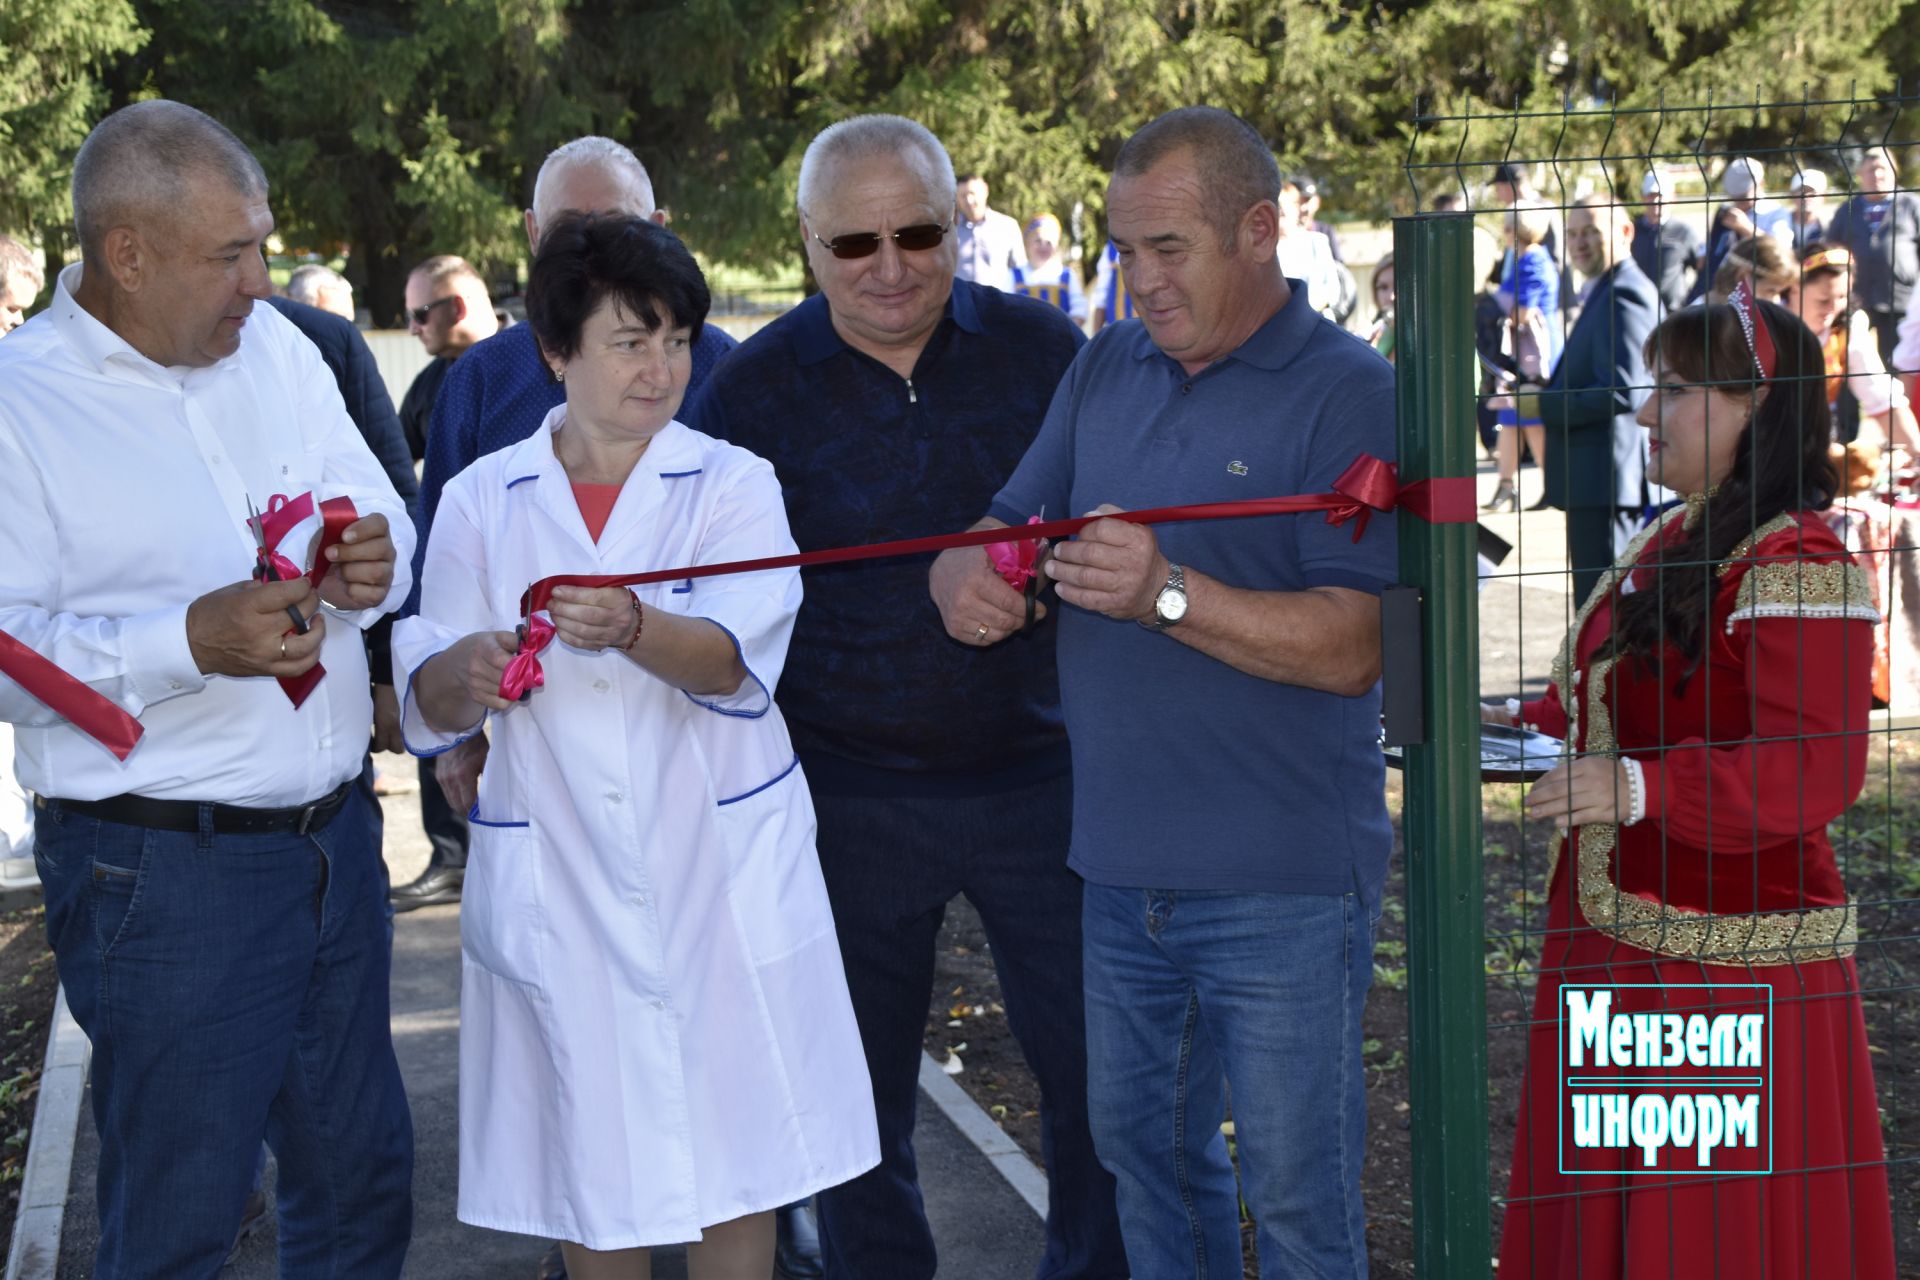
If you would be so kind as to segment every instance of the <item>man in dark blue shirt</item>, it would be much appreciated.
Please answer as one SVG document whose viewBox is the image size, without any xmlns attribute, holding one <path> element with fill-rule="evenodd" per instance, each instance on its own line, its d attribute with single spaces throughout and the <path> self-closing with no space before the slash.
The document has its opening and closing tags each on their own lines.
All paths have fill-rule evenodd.
<svg viewBox="0 0 1920 1280">
<path fill-rule="evenodd" d="M 1395 521 L 1374 519 L 1359 538 L 1314 516 L 1144 526 L 1100 520 L 1055 548 L 1062 697 L 1074 753 L 1073 867 L 1082 874 L 1090 1117 L 1101 1161 L 1116 1174 L 1128 1258 L 1136 1277 L 1239 1275 L 1242 1201 L 1258 1225 L 1262 1270 L 1288 1276 L 1364 1276 L 1366 1255 L 1360 1174 L 1367 1140 L 1360 1032 L 1381 892 L 1392 842 L 1378 745 L 1379 593 L 1397 571 Z M 1017 524 L 1036 513 L 1106 511 L 1328 490 L 1358 455 L 1393 456 L 1394 376 L 1374 351 L 1312 311 L 1301 283 L 1277 272 L 1280 174 L 1262 137 L 1227 111 L 1186 107 L 1148 124 L 1120 149 L 1108 194 L 1109 228 L 1142 320 L 1106 327 L 1072 365 L 1037 439 L 979 524 Z M 1020 607 L 978 548 L 945 552 L 929 579 L 950 637 L 995 642 Z M 1240 1161 L 1239 1195 L 1221 1126 L 1229 1088 Z"/>
<path fill-rule="evenodd" d="M 877 1103 L 882 1165 L 817 1199 L 829 1280 L 931 1280 L 937 1257 L 915 1180 L 912 1138 L 920 1047 L 933 979 L 935 939 L 948 901 L 965 892 L 985 922 L 1012 1027 L 1040 1084 L 1050 1201 L 1042 1279 L 1125 1277 L 1111 1178 L 1096 1160 L 1086 1122 L 1079 882 L 1066 866 L 1071 784 L 1049 625 L 997 645 L 948 640 L 926 591 L 927 556 L 810 568 L 778 696 L 816 803 L 820 856 Z M 833 125 L 813 141 L 800 168 L 798 207 L 807 255 L 822 292 L 750 338 L 718 367 L 687 420 L 771 460 L 782 484 L 794 537 L 802 547 L 821 548 L 959 529 L 980 512 L 1030 444 L 1056 385 L 1084 338 L 1058 308 L 955 278 L 955 175 L 943 146 L 922 126 L 895 116 L 866 116 Z"/>
</svg>

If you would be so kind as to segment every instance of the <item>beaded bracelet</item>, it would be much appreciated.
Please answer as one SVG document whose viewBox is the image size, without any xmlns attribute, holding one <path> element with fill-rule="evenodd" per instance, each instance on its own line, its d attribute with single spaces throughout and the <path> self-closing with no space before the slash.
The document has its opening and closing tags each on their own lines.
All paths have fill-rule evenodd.
<svg viewBox="0 0 1920 1280">
<path fill-rule="evenodd" d="M 634 647 L 640 639 L 644 628 L 644 613 L 641 601 L 635 592 L 629 587 L 629 594 L 635 620 L 635 625 L 633 633 L 629 640 L 622 646 L 623 651 L 631 655 Z"/>
</svg>

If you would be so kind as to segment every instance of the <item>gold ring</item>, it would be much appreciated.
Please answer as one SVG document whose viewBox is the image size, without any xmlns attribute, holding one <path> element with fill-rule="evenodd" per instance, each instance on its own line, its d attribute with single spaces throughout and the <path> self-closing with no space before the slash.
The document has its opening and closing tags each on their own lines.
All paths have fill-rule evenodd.
<svg viewBox="0 0 1920 1280">
<path fill-rule="evenodd" d="M 287 655 L 285 638 L 280 639 L 279 654 L 280 658 L 285 659 Z"/>
<path fill-rule="evenodd" d="M 989 629 L 987 625 L 983 624 L 977 628 L 976 635 L 977 642 L 985 642 L 989 633 Z"/>
</svg>

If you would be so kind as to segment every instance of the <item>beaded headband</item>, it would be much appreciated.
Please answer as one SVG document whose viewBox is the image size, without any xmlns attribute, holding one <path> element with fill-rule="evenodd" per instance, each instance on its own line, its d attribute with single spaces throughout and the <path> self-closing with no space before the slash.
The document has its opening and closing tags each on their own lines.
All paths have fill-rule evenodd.
<svg viewBox="0 0 1920 1280">
<path fill-rule="evenodd" d="M 1749 281 L 1743 280 L 1729 293 L 1728 302 L 1739 319 L 1748 348 L 1753 357 L 1761 381 L 1771 380 L 1776 366 L 1776 351 L 1771 333 L 1764 320 L 1755 314 L 1755 304 Z"/>
</svg>

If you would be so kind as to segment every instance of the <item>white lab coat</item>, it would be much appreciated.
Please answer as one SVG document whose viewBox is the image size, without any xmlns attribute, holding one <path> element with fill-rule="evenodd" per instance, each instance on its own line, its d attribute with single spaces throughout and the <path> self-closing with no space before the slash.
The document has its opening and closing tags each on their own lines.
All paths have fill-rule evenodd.
<svg viewBox="0 0 1920 1280">
<path fill-rule="evenodd" d="M 802 593 L 795 569 L 637 587 L 646 608 L 711 619 L 733 635 L 751 675 L 735 695 L 700 699 L 664 683 L 616 652 L 573 650 L 556 639 L 541 656 L 546 682 L 526 703 L 493 715 L 491 755 L 480 781 L 462 909 L 459 1219 L 475 1225 L 614 1249 L 699 1239 L 701 1228 L 802 1199 L 875 1166 L 879 1154 L 871 1091 L 814 843 L 815 815 L 782 718 L 771 700 Z M 477 461 L 447 485 L 427 546 L 420 616 L 398 622 L 393 643 L 403 691 L 423 662 L 467 633 L 514 628 L 522 592 L 537 578 L 560 573 L 606 574 L 770 556 L 793 550 L 778 483 L 768 462 L 674 422 L 657 435 L 628 479 L 596 547 L 551 445 L 564 405 L 529 440 Z M 406 696 L 402 724 L 409 749 L 430 756 L 471 735 L 432 731 Z"/>
</svg>

